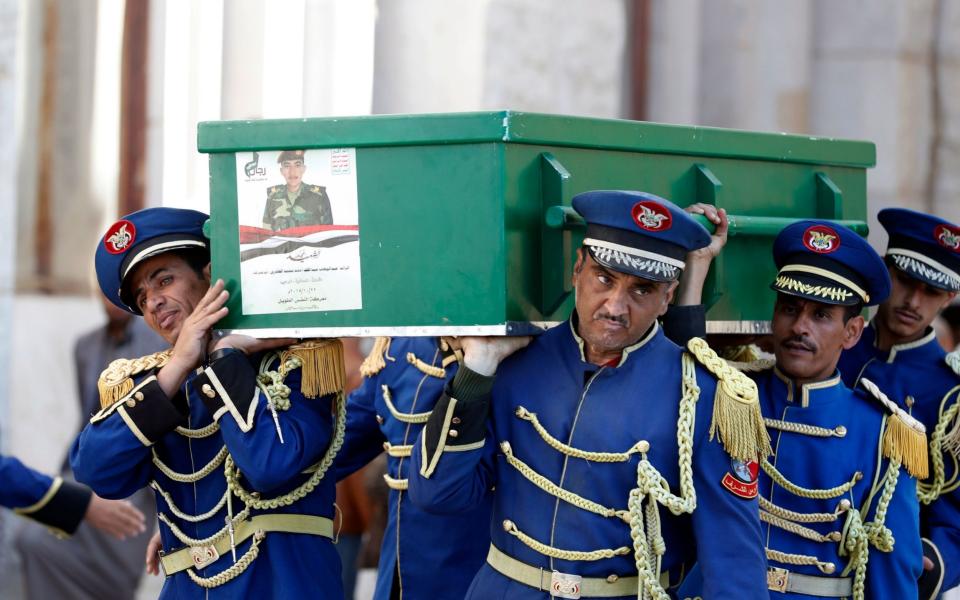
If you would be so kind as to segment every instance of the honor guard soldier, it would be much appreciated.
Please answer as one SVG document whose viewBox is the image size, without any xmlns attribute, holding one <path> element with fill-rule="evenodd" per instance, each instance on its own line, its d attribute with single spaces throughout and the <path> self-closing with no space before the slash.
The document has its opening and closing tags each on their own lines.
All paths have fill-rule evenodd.
<svg viewBox="0 0 960 600">
<path fill-rule="evenodd" d="M 429 513 L 407 499 L 408 480 L 413 469 L 410 457 L 413 445 L 447 383 L 453 379 L 458 368 L 458 352 L 437 338 L 377 338 L 374 348 L 361 367 L 364 380 L 361 386 L 349 395 L 346 437 L 338 461 L 337 478 L 345 476 L 366 464 L 382 452 L 387 454 L 386 482 L 390 489 L 387 521 L 380 553 L 375 600 L 389 600 L 393 598 L 441 600 L 462 600 L 473 576 L 483 563 L 489 546 L 490 494 L 474 508 L 453 514 Z"/>
<path fill-rule="evenodd" d="M 904 409 L 926 426 L 930 440 L 930 477 L 920 484 L 921 528 L 925 569 L 921 582 L 921 598 L 936 598 L 943 592 L 960 584 L 960 492 L 958 488 L 958 449 L 960 445 L 960 402 L 960 356 L 956 353 L 946 354 L 937 341 L 931 324 L 937 315 L 960 291 L 960 227 L 936 217 L 905 209 L 884 209 L 877 216 L 890 237 L 885 259 L 892 281 L 892 293 L 882 304 L 857 345 L 843 354 L 840 367 L 844 380 L 852 386 L 864 377 L 877 384 Z"/>
<path fill-rule="evenodd" d="M 589 224 L 574 267 L 575 309 L 569 320 L 533 339 L 529 347 L 498 363 L 526 341 L 513 338 L 462 338 L 464 360 L 454 381 L 435 407 L 413 449 L 413 474 L 408 485 L 411 499 L 431 511 L 462 512 L 475 506 L 494 490 L 488 559 L 476 576 L 466 597 L 474 599 L 619 598 L 668 598 L 690 564 L 699 558 L 707 577 L 707 600 L 767 598 L 757 501 L 730 490 L 720 483 L 736 462 L 756 461 L 770 450 L 758 409 L 755 386 L 696 339 L 686 351 L 666 339 L 656 319 L 667 310 L 687 253 L 711 243 L 707 231 L 672 203 L 647 193 L 624 191 L 593 191 L 575 196 L 573 206 Z"/>
<path fill-rule="evenodd" d="M 758 386 L 761 407 L 774 449 L 773 458 L 734 467 L 723 479 L 723 486 L 745 496 L 759 496 L 768 565 L 767 581 L 771 598 L 916 598 L 921 563 L 916 480 L 927 472 L 925 427 L 904 412 L 875 385 L 864 379 L 855 390 L 845 386 L 836 367 L 842 350 L 855 346 L 865 325 L 861 310 L 886 298 L 891 286 L 883 261 L 860 236 L 850 229 L 823 221 L 800 221 L 785 228 L 774 241 L 773 256 L 779 272 L 771 287 L 777 294 L 772 321 L 772 342 L 776 359 L 739 365 L 751 373 Z M 695 597 L 701 590 L 696 569 L 683 587 L 681 597 Z M 759 470 L 759 482 L 750 482 Z"/>
<path fill-rule="evenodd" d="M 306 168 L 304 160 L 305 150 L 284 150 L 279 155 L 277 160 L 286 183 L 268 188 L 263 218 L 263 228 L 276 231 L 306 226 L 333 224 L 330 200 L 324 186 L 311 185 L 303 182 L 302 178 Z"/>
<path fill-rule="evenodd" d="M 210 285 L 209 246 L 201 231 L 207 215 L 195 211 L 153 207 L 130 215 L 111 226 L 96 250 L 97 277 L 103 293 L 119 307 L 143 316 L 148 325 L 170 343 L 171 349 L 138 359 L 114 361 L 99 379 L 103 409 L 92 418 L 70 450 L 75 476 L 105 497 L 124 497 L 147 485 L 155 490 L 164 552 L 160 562 L 167 577 L 161 598 L 343 598 L 339 560 L 332 543 L 335 487 L 334 476 L 326 476 L 342 440 L 345 421 L 342 351 L 339 341 L 307 343 L 280 349 L 282 340 L 259 340 L 238 335 L 212 336 L 211 327 L 226 314 L 227 293 L 221 279 Z"/>
</svg>

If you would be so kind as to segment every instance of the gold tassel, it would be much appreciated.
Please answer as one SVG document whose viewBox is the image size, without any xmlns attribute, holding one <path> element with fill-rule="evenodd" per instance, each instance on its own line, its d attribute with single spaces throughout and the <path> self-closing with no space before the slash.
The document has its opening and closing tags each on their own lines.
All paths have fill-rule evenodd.
<svg viewBox="0 0 960 600">
<path fill-rule="evenodd" d="M 101 408 L 105 408 L 119 401 L 131 392 L 134 386 L 134 382 L 130 377 L 126 377 L 117 381 L 105 379 L 102 375 L 98 382 L 98 388 L 100 396 L 100 402 Z"/>
<path fill-rule="evenodd" d="M 301 393 L 308 399 L 343 391 L 345 379 L 346 381 L 343 348 L 342 342 L 338 339 L 320 339 L 303 342 L 289 347 L 281 353 L 280 361 L 282 366 L 292 355 L 300 360 L 301 376 Z"/>
<path fill-rule="evenodd" d="M 370 352 L 361 364 L 360 369 L 361 376 L 370 377 L 380 372 L 386 365 L 385 359 L 393 361 L 394 359 L 388 356 L 391 337 L 377 337 Z"/>
<path fill-rule="evenodd" d="M 729 346 L 721 349 L 718 353 L 720 356 L 729 362 L 740 363 L 751 363 L 761 359 L 759 348 L 753 344 Z"/>
<path fill-rule="evenodd" d="M 710 348 L 704 340 L 697 338 L 688 341 L 688 350 L 718 379 L 710 429 L 710 440 L 719 433 L 719 438 L 729 456 L 742 461 L 759 460 L 771 454 L 772 448 L 759 406 L 758 391 L 755 382 L 729 365 Z"/>
<path fill-rule="evenodd" d="M 924 431 L 912 426 L 899 415 L 895 413 L 889 416 L 883 439 L 883 455 L 891 460 L 899 459 L 910 474 L 918 480 L 925 480 L 929 475 L 927 445 L 927 437 Z"/>
<path fill-rule="evenodd" d="M 159 368 L 165 365 L 172 354 L 172 348 L 135 359 L 117 359 L 111 362 L 101 374 L 98 380 L 98 389 L 100 396 L 101 408 L 105 408 L 119 401 L 131 392 L 134 386 L 133 376 L 150 369 Z"/>
</svg>

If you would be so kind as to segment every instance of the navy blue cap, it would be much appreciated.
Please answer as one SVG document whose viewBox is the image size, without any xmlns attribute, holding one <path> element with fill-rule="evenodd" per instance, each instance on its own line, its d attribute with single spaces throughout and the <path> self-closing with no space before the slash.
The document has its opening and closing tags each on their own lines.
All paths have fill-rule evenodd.
<svg viewBox="0 0 960 600">
<path fill-rule="evenodd" d="M 829 304 L 850 306 L 862 303 L 867 306 L 879 304 L 889 295 L 891 287 L 888 271 L 882 259 L 866 240 L 849 228 L 826 221 L 814 220 L 803 220 L 785 227 L 775 239 L 773 249 L 774 260 L 779 272 L 771 288 L 779 292 Z"/>
<path fill-rule="evenodd" d="M 653 281 L 664 282 L 677 280 L 685 265 L 685 256 L 691 251 L 708 246 L 712 240 L 706 229 L 679 207 L 667 200 L 646 192 L 597 190 L 579 194 L 572 199 L 573 208 L 586 220 L 587 226 L 584 243 L 594 260 L 607 268 Z"/>
<path fill-rule="evenodd" d="M 889 235 L 889 241 L 886 254 L 898 268 L 912 277 L 937 288 L 953 292 L 960 292 L 960 227 L 937 217 L 911 210 L 899 208 L 883 209 L 878 214 L 878 219 Z"/>
<path fill-rule="evenodd" d="M 99 243 L 96 251 L 95 262 L 98 282 L 104 295 L 115 305 L 134 314 L 141 314 L 133 299 L 127 297 L 123 287 L 125 277 L 130 274 L 135 266 L 145 259 L 168 251 L 190 248 L 209 250 L 208 240 L 203 233 L 203 225 L 209 216 L 199 211 L 164 207 L 144 209 L 128 215 L 111 225 Z"/>
</svg>

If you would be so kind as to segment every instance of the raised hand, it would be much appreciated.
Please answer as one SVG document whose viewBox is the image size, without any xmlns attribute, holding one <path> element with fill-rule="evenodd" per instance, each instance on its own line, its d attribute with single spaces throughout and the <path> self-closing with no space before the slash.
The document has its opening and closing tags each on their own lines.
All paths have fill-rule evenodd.
<svg viewBox="0 0 960 600">
<path fill-rule="evenodd" d="M 156 531 L 149 541 L 146 548 L 145 563 L 146 572 L 151 575 L 159 575 L 159 557 L 158 553 L 162 548 L 162 544 L 159 531 Z"/>
</svg>

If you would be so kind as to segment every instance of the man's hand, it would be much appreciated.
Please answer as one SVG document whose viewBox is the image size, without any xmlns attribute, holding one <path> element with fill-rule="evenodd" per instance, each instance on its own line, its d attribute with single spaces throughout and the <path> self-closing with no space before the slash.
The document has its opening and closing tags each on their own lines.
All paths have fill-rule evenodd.
<svg viewBox="0 0 960 600">
<path fill-rule="evenodd" d="M 492 376 L 503 359 L 520 349 L 528 345 L 533 338 L 529 336 L 522 336 L 510 337 L 506 336 L 490 337 L 468 337 L 457 338 L 464 353 L 464 364 L 473 371 L 483 376 Z"/>
<path fill-rule="evenodd" d="M 228 314 L 228 309 L 224 306 L 230 295 L 224 288 L 223 279 L 218 279 L 208 290 L 198 303 L 191 314 L 184 320 L 179 330 L 170 360 L 158 373 L 158 383 L 168 397 L 172 398 L 183 383 L 190 372 L 200 365 L 205 356 L 210 337 L 210 331 L 213 325 Z"/>
<path fill-rule="evenodd" d="M 288 346 L 297 342 L 296 338 L 279 338 L 261 339 L 239 334 L 231 334 L 221 338 L 211 341 L 210 353 L 216 350 L 227 348 L 233 348 L 241 351 L 247 354 L 251 354 L 262 351 Z"/>
<path fill-rule="evenodd" d="M 162 548 L 162 544 L 159 531 L 156 531 L 147 544 L 145 559 L 146 572 L 151 575 L 159 575 L 159 557 L 158 553 Z"/>
<path fill-rule="evenodd" d="M 117 539 L 122 540 L 145 532 L 145 521 L 143 513 L 126 500 L 108 500 L 92 494 L 84 519 L 91 525 Z"/>
<path fill-rule="evenodd" d="M 688 206 L 685 210 L 691 214 L 702 214 L 710 221 L 716 225 L 716 231 L 711 237 L 711 243 L 706 247 L 688 253 L 686 257 L 686 265 L 680 279 L 676 302 L 677 306 L 702 304 L 702 292 L 704 282 L 709 271 L 710 263 L 720 252 L 727 242 L 729 225 L 725 209 L 720 209 L 708 204 L 698 203 Z"/>
</svg>

